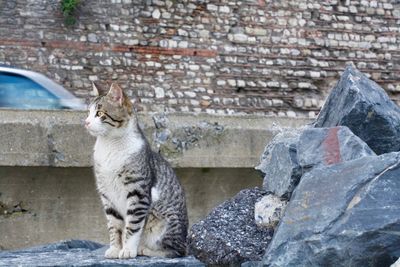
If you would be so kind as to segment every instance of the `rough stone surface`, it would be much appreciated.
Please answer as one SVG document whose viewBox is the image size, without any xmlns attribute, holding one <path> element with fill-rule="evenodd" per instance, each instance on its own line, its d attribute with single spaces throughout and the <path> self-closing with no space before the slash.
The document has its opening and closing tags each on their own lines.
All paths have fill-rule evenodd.
<svg viewBox="0 0 400 267">
<path fill-rule="evenodd" d="M 73 27 L 65 25 L 60 2 L 53 0 L 30 1 L 29 5 L 19 0 L 1 1 L 0 32 L 0 64 L 12 65 L 42 72 L 83 98 L 87 97 L 91 89 L 91 79 L 106 83 L 117 80 L 130 96 L 139 95 L 142 99 L 142 105 L 145 110 L 174 112 L 189 111 L 208 113 L 260 113 L 269 115 L 298 116 L 308 116 L 309 110 L 313 114 L 319 110 L 327 93 L 347 63 L 352 62 L 361 70 L 369 75 L 390 93 L 391 97 L 399 101 L 400 85 L 400 67 L 398 59 L 400 55 L 399 30 L 400 3 L 396 0 L 367 0 L 337 1 L 300 0 L 296 1 L 238 0 L 210 1 L 200 0 L 170 1 L 154 1 L 124 0 L 104 1 L 90 0 L 80 1 L 74 15 L 77 22 Z M 200 105 L 203 96 L 210 96 L 209 105 Z M 196 93 L 195 99 L 190 99 L 186 93 Z"/>
<path fill-rule="evenodd" d="M 297 145 L 299 137 L 301 133 L 301 129 L 292 129 L 288 130 L 284 130 L 276 135 L 272 141 L 267 145 L 260 159 L 260 163 L 256 168 L 265 174 L 263 185 L 264 190 L 269 191 L 280 197 L 290 198 L 292 192 L 302 176 L 302 170 L 297 158 Z"/>
<path fill-rule="evenodd" d="M 72 240 L 26 249 L 14 251 L 0 251 L 0 266 L 77 266 L 75 267 L 84 266 L 157 266 L 161 267 L 166 266 L 174 266 L 201 267 L 205 265 L 197 260 L 193 257 L 190 257 L 171 259 L 148 257 L 140 256 L 134 259 L 124 260 L 104 259 L 104 253 L 107 247 L 95 242 L 79 240 Z"/>
<path fill-rule="evenodd" d="M 366 143 L 356 136 L 345 126 L 339 126 L 341 127 L 325 128 L 309 128 L 304 130 L 301 135 L 297 147 L 297 154 L 299 163 L 303 169 L 309 169 L 313 167 L 324 166 L 338 163 L 368 156 L 376 155 L 368 146 Z"/>
<path fill-rule="evenodd" d="M 274 133 L 271 128 L 265 126 L 277 122 L 288 128 L 295 128 L 309 122 L 309 119 L 293 118 L 276 118 L 253 115 L 227 116 L 204 114 L 155 114 L 151 120 L 151 114 L 139 112 L 138 117 L 145 134 L 156 150 L 160 151 L 174 167 L 253 167 L 262 151 L 263 144 L 272 137 Z M 95 139 L 89 135 L 82 124 L 88 113 L 83 111 L 42 111 L 0 110 L 0 166 L 41 166 L 64 167 L 87 167 L 92 166 L 92 152 Z"/>
<path fill-rule="evenodd" d="M 270 240 L 273 232 L 272 229 L 257 227 L 254 218 L 254 207 L 255 203 L 268 193 L 258 188 L 243 190 L 230 200 L 226 201 L 217 207 L 203 220 L 193 226 L 189 234 L 189 252 L 206 264 L 227 264 L 240 263 L 245 261 L 261 259 Z"/>
<path fill-rule="evenodd" d="M 375 153 L 380 154 L 400 150 L 400 109 L 396 104 L 391 101 L 386 93 L 381 87 L 366 76 L 351 66 L 348 66 L 342 75 L 339 82 L 334 88 L 327 99 L 315 123 L 315 127 L 331 127 L 339 125 L 347 126 L 356 135 L 366 142 Z"/>
<path fill-rule="evenodd" d="M 379 156 L 370 156 L 322 168 L 316 168 L 305 174 L 294 192 L 272 241 L 265 254 L 264 264 L 270 266 L 388 266 L 396 261 L 400 255 L 400 195 L 400 153 L 390 153 Z"/>
<path fill-rule="evenodd" d="M 263 197 L 260 201 L 256 202 L 254 212 L 254 216 L 256 224 L 261 227 L 275 228 L 279 222 L 284 212 L 285 208 L 287 204 L 287 201 L 280 198 L 274 195 L 270 194 Z"/>
</svg>

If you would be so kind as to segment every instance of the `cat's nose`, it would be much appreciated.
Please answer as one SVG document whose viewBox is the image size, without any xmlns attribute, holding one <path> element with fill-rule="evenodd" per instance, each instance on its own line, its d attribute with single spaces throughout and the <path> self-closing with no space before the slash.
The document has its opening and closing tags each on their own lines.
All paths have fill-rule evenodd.
<svg viewBox="0 0 400 267">
<path fill-rule="evenodd" d="M 86 120 L 85 121 L 85 125 L 86 129 L 90 124 L 90 121 Z"/>
</svg>

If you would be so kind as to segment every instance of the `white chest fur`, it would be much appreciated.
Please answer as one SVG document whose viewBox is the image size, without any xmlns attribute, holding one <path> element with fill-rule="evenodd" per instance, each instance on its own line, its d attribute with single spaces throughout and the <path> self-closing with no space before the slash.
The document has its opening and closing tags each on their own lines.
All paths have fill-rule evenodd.
<svg viewBox="0 0 400 267">
<path fill-rule="evenodd" d="M 121 214 L 125 214 L 127 202 L 126 201 L 127 190 L 118 174 L 122 171 L 123 167 L 128 163 L 132 155 L 140 151 L 144 143 L 142 139 L 136 136 L 132 135 L 124 138 L 116 139 L 109 139 L 102 137 L 98 137 L 94 148 L 94 158 L 96 178 L 99 192 L 104 193 L 114 205 L 114 206 Z"/>
</svg>

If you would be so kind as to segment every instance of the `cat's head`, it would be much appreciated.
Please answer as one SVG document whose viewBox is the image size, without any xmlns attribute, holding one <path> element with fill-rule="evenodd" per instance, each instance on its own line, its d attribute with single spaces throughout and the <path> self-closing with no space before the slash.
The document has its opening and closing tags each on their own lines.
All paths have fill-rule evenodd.
<svg viewBox="0 0 400 267">
<path fill-rule="evenodd" d="M 104 136 L 116 134 L 124 130 L 133 116 L 133 111 L 132 104 L 130 100 L 116 83 L 113 83 L 107 94 L 101 94 L 98 88 L 93 83 L 93 91 L 96 96 L 91 102 L 89 106 L 89 114 L 85 121 L 85 126 L 91 135 L 96 136 Z"/>
</svg>

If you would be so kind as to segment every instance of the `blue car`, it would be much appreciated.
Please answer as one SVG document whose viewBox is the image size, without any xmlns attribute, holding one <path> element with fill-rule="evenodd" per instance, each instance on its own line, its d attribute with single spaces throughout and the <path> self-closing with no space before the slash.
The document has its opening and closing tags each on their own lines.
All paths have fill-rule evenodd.
<svg viewBox="0 0 400 267">
<path fill-rule="evenodd" d="M 14 68 L 10 67 L 0 66 L 0 108 L 25 109 L 73 109 L 80 110 L 85 109 L 85 105 L 83 101 L 75 96 L 60 85 L 41 74 L 31 71 Z"/>
</svg>

